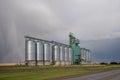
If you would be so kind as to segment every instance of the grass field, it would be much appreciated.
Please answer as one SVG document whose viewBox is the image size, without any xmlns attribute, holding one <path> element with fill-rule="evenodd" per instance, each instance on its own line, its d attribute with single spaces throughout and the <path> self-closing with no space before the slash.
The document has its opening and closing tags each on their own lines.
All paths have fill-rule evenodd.
<svg viewBox="0 0 120 80">
<path fill-rule="evenodd" d="M 29 67 L 23 66 L 18 66 L 0 67 L 0 80 L 45 80 L 53 78 L 57 78 L 62 77 L 73 75 L 80 74 L 84 74 L 91 73 L 97 71 L 103 71 L 107 70 L 120 69 L 120 65 L 101 65 L 103 66 L 97 65 L 98 66 L 92 65 L 73 65 L 71 66 L 33 66 Z"/>
</svg>

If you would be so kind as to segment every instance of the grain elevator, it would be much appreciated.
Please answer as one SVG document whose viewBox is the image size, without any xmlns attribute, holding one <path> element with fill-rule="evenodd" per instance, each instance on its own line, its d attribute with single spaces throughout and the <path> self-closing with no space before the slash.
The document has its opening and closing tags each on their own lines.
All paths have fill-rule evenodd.
<svg viewBox="0 0 120 80">
<path fill-rule="evenodd" d="M 69 37 L 69 45 L 61 43 L 54 41 L 50 41 L 36 38 L 27 36 L 25 36 L 25 64 L 29 66 L 46 65 L 57 65 L 55 66 L 64 65 L 81 64 L 85 64 L 85 63 L 87 64 L 91 62 L 91 51 L 89 49 L 81 48 L 80 47 L 80 43 L 79 39 L 75 38 L 70 32 Z"/>
</svg>

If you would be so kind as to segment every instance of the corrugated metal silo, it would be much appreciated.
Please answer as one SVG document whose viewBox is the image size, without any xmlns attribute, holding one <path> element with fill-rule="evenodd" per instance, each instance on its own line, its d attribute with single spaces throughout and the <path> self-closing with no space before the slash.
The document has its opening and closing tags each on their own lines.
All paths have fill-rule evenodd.
<svg viewBox="0 0 120 80">
<path fill-rule="evenodd" d="M 50 44 L 48 43 L 44 43 L 44 59 L 43 64 L 46 65 L 50 65 Z"/>
<path fill-rule="evenodd" d="M 28 40 L 27 43 L 27 59 L 28 65 L 35 65 L 36 64 L 35 60 L 36 62 L 36 56 L 35 58 L 36 54 L 35 55 L 36 51 L 36 47 L 35 42 Z"/>
<path fill-rule="evenodd" d="M 87 48 L 86 53 L 86 61 L 88 64 L 89 55 L 88 51 L 89 51 Z"/>
<path fill-rule="evenodd" d="M 84 60 L 83 63 L 86 63 L 86 50 L 87 49 L 83 48 L 83 56 Z"/>
<path fill-rule="evenodd" d="M 65 65 L 65 51 L 64 46 L 60 46 L 60 63 L 61 65 Z"/>
<path fill-rule="evenodd" d="M 65 64 L 68 65 L 69 63 L 69 56 L 68 47 L 63 48 L 65 49 Z"/>
<path fill-rule="evenodd" d="M 37 65 L 43 65 L 43 43 L 41 42 L 37 42 Z"/>
<path fill-rule="evenodd" d="M 92 61 L 92 53 L 93 52 L 89 51 L 90 55 L 90 64 Z"/>
<path fill-rule="evenodd" d="M 52 49 L 53 44 L 49 43 L 50 45 L 50 64 L 53 64 L 53 60 L 52 57 L 53 53 L 52 55 L 53 52 Z"/>
<path fill-rule="evenodd" d="M 84 61 L 84 50 L 85 49 L 81 48 L 81 65 Z"/>
<path fill-rule="evenodd" d="M 60 50 L 58 45 L 54 45 L 53 48 L 53 64 L 56 65 L 60 65 Z"/>
<path fill-rule="evenodd" d="M 81 48 L 81 58 L 83 62 L 84 60 L 84 50 L 85 49 Z"/>
<path fill-rule="evenodd" d="M 88 53 L 90 53 L 88 55 L 89 57 L 88 62 L 91 63 L 91 56 L 90 49 Z"/>
<path fill-rule="evenodd" d="M 87 49 L 85 49 L 85 54 L 84 52 L 85 58 L 85 63 L 87 63 Z"/>
<path fill-rule="evenodd" d="M 72 48 L 69 48 L 69 64 L 73 64 L 73 53 Z"/>
</svg>

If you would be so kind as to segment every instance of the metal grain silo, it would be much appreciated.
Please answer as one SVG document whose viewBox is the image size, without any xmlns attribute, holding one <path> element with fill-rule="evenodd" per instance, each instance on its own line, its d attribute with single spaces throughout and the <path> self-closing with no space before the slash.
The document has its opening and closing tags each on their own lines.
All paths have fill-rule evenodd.
<svg viewBox="0 0 120 80">
<path fill-rule="evenodd" d="M 88 51 L 89 51 L 87 48 L 86 53 L 86 61 L 88 64 L 89 55 Z"/>
<path fill-rule="evenodd" d="M 41 42 L 37 42 L 37 65 L 43 65 L 43 43 Z"/>
<path fill-rule="evenodd" d="M 44 59 L 43 64 L 46 65 L 50 65 L 50 44 L 48 43 L 44 43 L 44 47 L 43 45 L 44 49 L 43 52 L 44 52 L 43 56 L 44 54 Z"/>
<path fill-rule="evenodd" d="M 85 61 L 87 64 L 87 49 L 85 49 Z"/>
<path fill-rule="evenodd" d="M 83 53 L 82 57 L 83 57 L 82 63 L 85 64 L 86 62 L 86 50 L 87 49 L 83 48 Z"/>
<path fill-rule="evenodd" d="M 84 49 L 82 47 L 81 49 L 81 61 L 85 60 L 84 59 L 84 54 L 83 56 L 84 52 L 83 54 Z"/>
<path fill-rule="evenodd" d="M 68 65 L 69 64 L 68 60 L 69 62 L 69 56 L 68 47 L 63 48 L 65 49 L 65 64 Z"/>
<path fill-rule="evenodd" d="M 69 64 L 74 64 L 72 63 L 73 61 L 73 53 L 72 48 L 69 48 Z"/>
<path fill-rule="evenodd" d="M 88 62 L 91 63 L 91 53 L 89 49 L 88 55 L 89 59 L 88 57 Z"/>
<path fill-rule="evenodd" d="M 52 43 L 48 43 L 50 44 L 50 63 L 52 66 L 53 62 L 53 57 L 52 59 L 53 56 L 53 52 L 52 48 L 53 44 Z"/>
<path fill-rule="evenodd" d="M 89 54 L 90 52 L 90 64 L 92 61 L 92 52 L 90 50 Z"/>
<path fill-rule="evenodd" d="M 80 52 L 81 56 L 81 64 L 83 64 L 85 59 L 84 56 L 84 48 L 81 48 L 81 54 Z"/>
<path fill-rule="evenodd" d="M 27 43 L 27 59 L 28 65 L 35 65 L 36 63 L 36 56 L 35 58 L 36 54 L 36 46 L 34 41 L 32 41 L 28 40 Z"/>
<path fill-rule="evenodd" d="M 65 51 L 64 46 L 60 46 L 60 63 L 61 65 L 65 65 Z"/>
<path fill-rule="evenodd" d="M 60 65 L 60 50 L 58 45 L 53 45 L 53 64 L 56 65 Z"/>
</svg>

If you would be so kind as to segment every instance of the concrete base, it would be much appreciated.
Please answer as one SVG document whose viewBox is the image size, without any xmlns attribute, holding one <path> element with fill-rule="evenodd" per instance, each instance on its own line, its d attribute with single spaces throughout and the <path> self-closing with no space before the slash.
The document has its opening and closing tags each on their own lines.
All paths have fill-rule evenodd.
<svg viewBox="0 0 120 80">
<path fill-rule="evenodd" d="M 45 61 L 44 65 L 51 65 L 50 61 Z"/>
<path fill-rule="evenodd" d="M 60 64 L 60 62 L 56 61 L 54 65 L 57 66 L 61 65 Z"/>
<path fill-rule="evenodd" d="M 69 62 L 65 62 L 65 65 L 69 65 Z"/>
<path fill-rule="evenodd" d="M 73 63 L 74 62 L 70 62 L 71 66 Z"/>
<path fill-rule="evenodd" d="M 65 61 L 61 61 L 60 64 L 62 66 L 66 65 L 65 64 Z"/>
<path fill-rule="evenodd" d="M 27 64 L 29 66 L 35 66 L 36 65 L 35 61 L 28 61 Z"/>
<path fill-rule="evenodd" d="M 69 61 L 68 64 L 71 65 L 73 63 Z"/>
<path fill-rule="evenodd" d="M 38 60 L 37 65 L 43 65 L 43 61 L 39 61 Z"/>
<path fill-rule="evenodd" d="M 81 64 L 89 64 L 86 62 L 81 62 Z"/>
</svg>

